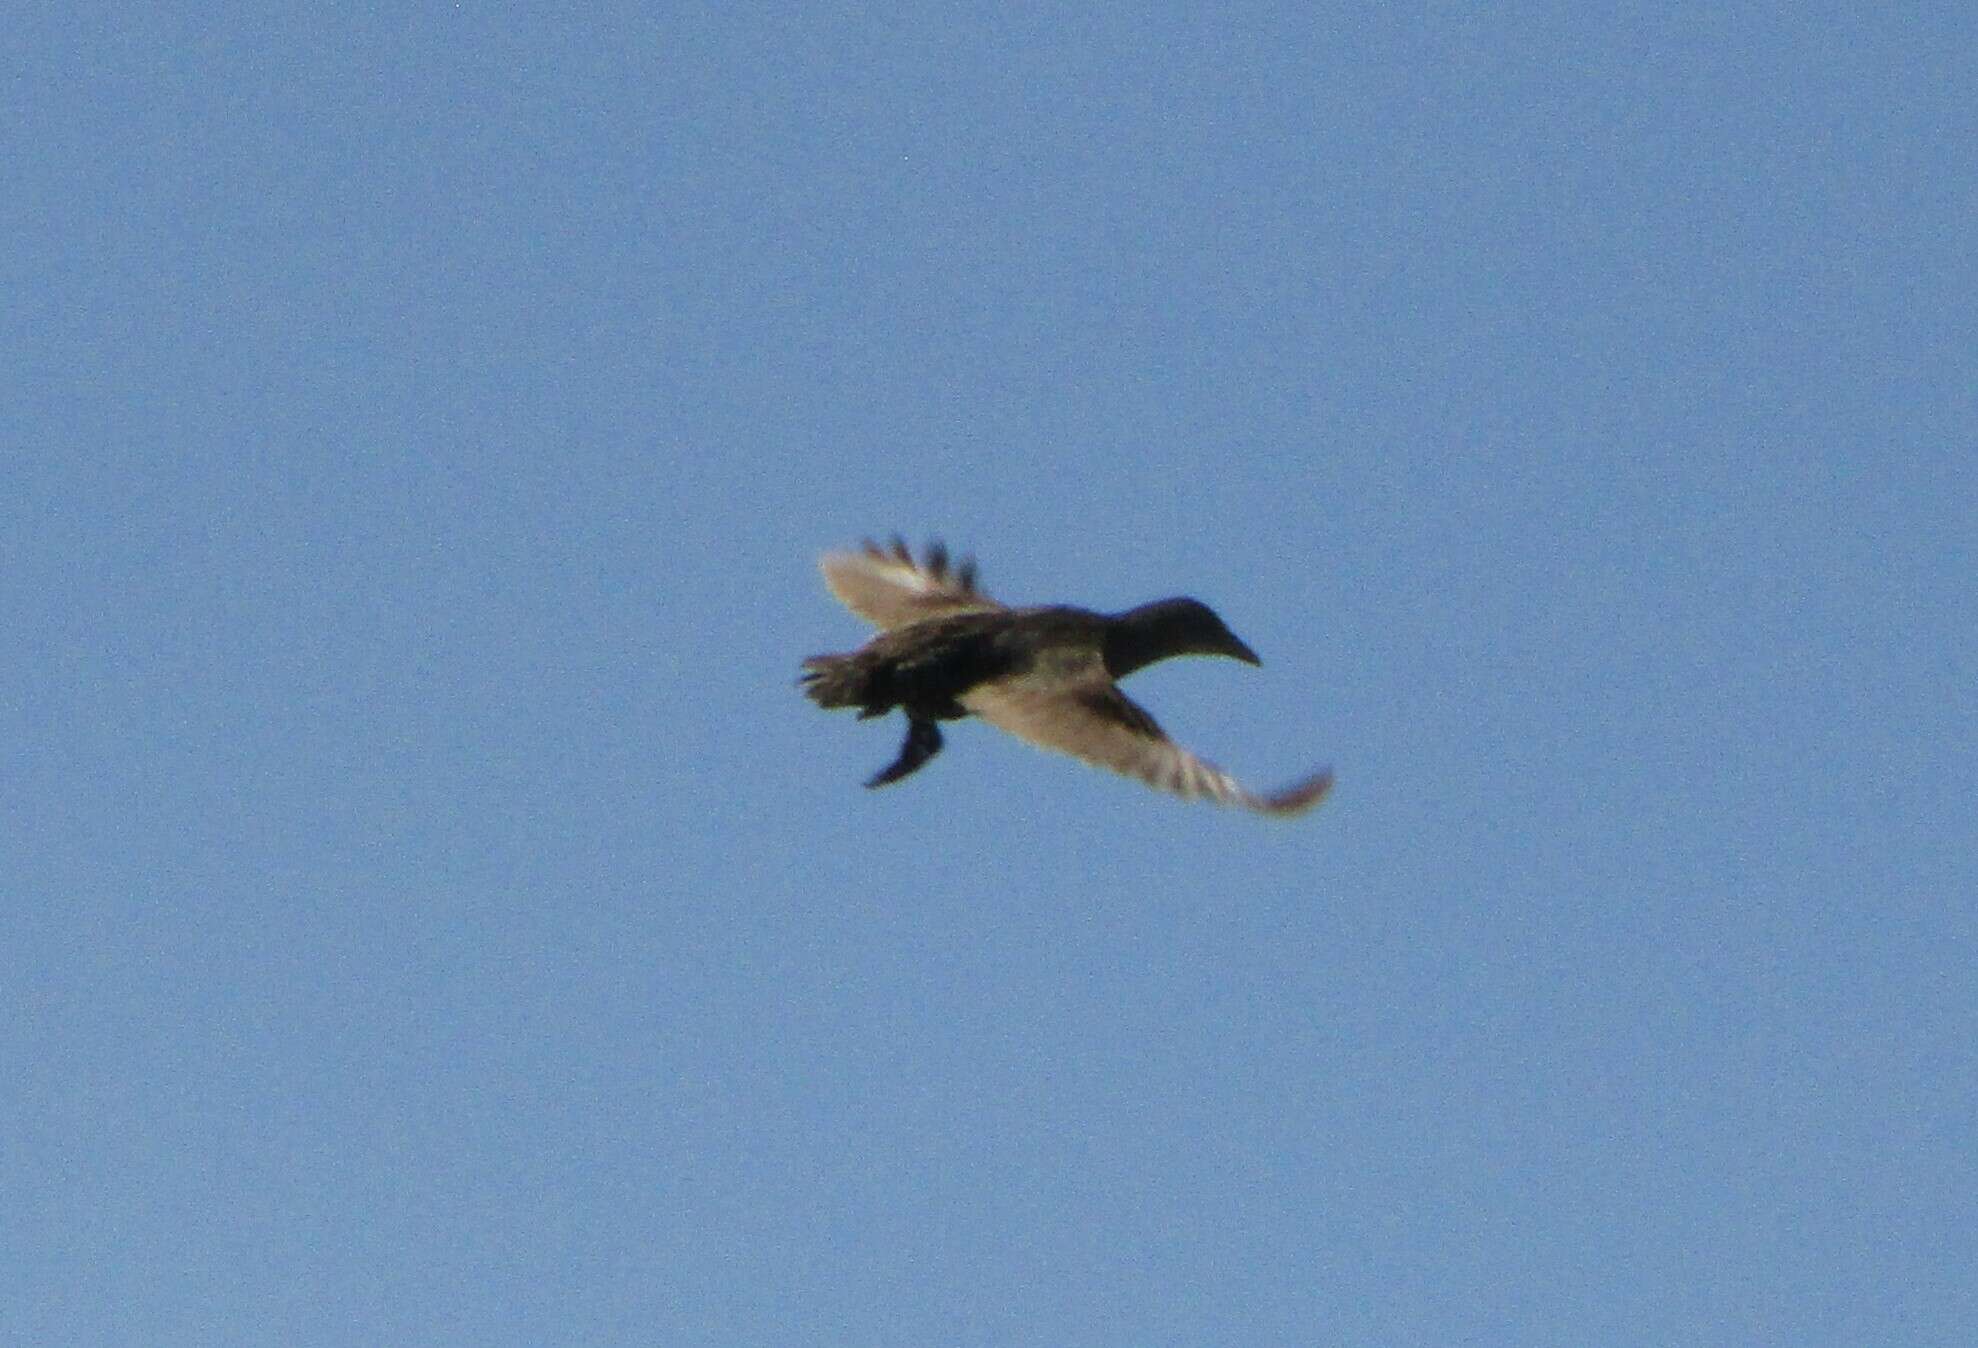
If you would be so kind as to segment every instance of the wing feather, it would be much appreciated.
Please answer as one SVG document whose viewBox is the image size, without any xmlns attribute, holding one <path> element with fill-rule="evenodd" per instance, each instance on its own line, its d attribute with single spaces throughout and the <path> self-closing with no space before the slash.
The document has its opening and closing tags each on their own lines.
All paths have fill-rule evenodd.
<svg viewBox="0 0 1978 1348">
<path fill-rule="evenodd" d="M 938 542 L 928 547 L 922 561 L 916 561 L 904 541 L 895 536 L 888 548 L 867 540 L 859 550 L 826 553 L 819 565 L 830 591 L 855 614 L 883 630 L 959 613 L 999 609 L 1004 607 L 979 589 L 972 557 L 951 565 L 948 551 Z"/>
<path fill-rule="evenodd" d="M 1316 805 L 1331 788 L 1332 774 L 1326 769 L 1275 793 L 1253 793 L 1217 766 L 1194 755 L 1170 739 L 1149 714 L 1112 684 L 1095 657 L 1091 671 L 1081 678 L 1052 687 L 1029 684 L 1020 679 L 982 685 L 961 697 L 962 706 L 983 720 L 1034 745 L 1068 755 L 1127 776 L 1186 799 L 1207 799 L 1272 815 L 1296 815 Z"/>
</svg>

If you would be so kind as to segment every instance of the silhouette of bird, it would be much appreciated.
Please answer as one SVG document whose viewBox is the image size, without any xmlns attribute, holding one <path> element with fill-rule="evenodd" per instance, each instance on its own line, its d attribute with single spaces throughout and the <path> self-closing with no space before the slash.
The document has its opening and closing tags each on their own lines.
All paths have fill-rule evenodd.
<svg viewBox="0 0 1978 1348">
<path fill-rule="evenodd" d="M 1206 605 L 1186 597 L 1163 599 L 1112 615 L 1069 606 L 1006 607 L 980 590 L 973 558 L 952 566 L 946 549 L 936 541 L 918 562 L 897 536 L 886 549 L 868 539 L 859 550 L 827 553 L 819 563 L 828 587 L 851 611 L 881 630 L 857 651 L 805 659 L 800 684 L 820 708 L 857 708 L 862 720 L 900 709 L 907 716 L 907 735 L 896 760 L 865 783 L 872 788 L 900 780 L 924 766 L 944 745 L 938 722 L 973 715 L 1036 746 L 1073 756 L 1188 799 L 1205 798 L 1274 815 L 1295 815 L 1317 804 L 1331 788 L 1332 774 L 1325 769 L 1276 793 L 1258 795 L 1172 741 L 1149 714 L 1121 692 L 1115 681 L 1157 661 L 1185 654 L 1225 655 L 1256 666 L 1261 661 Z"/>
</svg>

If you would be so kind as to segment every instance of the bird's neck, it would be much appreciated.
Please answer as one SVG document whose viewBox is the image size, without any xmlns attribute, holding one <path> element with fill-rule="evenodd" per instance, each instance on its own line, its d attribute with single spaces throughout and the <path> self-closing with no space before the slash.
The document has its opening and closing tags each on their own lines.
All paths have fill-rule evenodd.
<svg viewBox="0 0 1978 1348">
<path fill-rule="evenodd" d="M 1156 601 L 1110 617 L 1106 625 L 1103 647 L 1103 659 L 1109 674 L 1116 680 L 1150 664 L 1184 653 L 1187 649 L 1185 641 L 1175 627 L 1163 601 Z"/>
</svg>

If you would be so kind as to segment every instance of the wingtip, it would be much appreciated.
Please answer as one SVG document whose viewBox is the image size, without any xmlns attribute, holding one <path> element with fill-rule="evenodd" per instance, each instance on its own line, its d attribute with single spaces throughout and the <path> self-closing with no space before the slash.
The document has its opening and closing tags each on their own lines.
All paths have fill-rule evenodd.
<svg viewBox="0 0 1978 1348">
<path fill-rule="evenodd" d="M 1310 810 L 1323 801 L 1330 792 L 1334 783 L 1333 771 L 1328 767 L 1291 786 L 1256 801 L 1256 807 L 1260 812 L 1281 817 L 1295 816 Z"/>
</svg>

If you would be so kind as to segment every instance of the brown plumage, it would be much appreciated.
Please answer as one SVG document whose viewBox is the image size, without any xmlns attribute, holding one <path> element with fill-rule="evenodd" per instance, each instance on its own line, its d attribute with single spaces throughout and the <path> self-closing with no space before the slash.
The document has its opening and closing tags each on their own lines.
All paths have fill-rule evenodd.
<svg viewBox="0 0 1978 1348">
<path fill-rule="evenodd" d="M 1274 794 L 1258 795 L 1173 742 L 1148 713 L 1121 692 L 1114 681 L 1161 659 L 1186 654 L 1221 654 L 1256 665 L 1259 659 L 1207 606 L 1188 598 L 1166 599 L 1111 616 L 1065 605 L 1009 609 L 980 590 L 972 558 L 953 565 L 944 547 L 933 543 L 919 562 L 897 537 L 887 549 L 869 541 L 859 550 L 827 554 L 820 563 L 827 585 L 847 607 L 881 631 L 854 653 L 815 656 L 803 662 L 805 692 L 824 708 L 856 707 L 862 720 L 900 708 L 909 721 L 899 758 L 866 783 L 874 787 L 899 780 L 921 767 L 943 747 L 938 722 L 973 715 L 1028 742 L 1131 776 L 1185 798 L 1206 798 L 1280 816 L 1302 812 L 1323 799 L 1333 780 L 1327 769 Z"/>
</svg>

